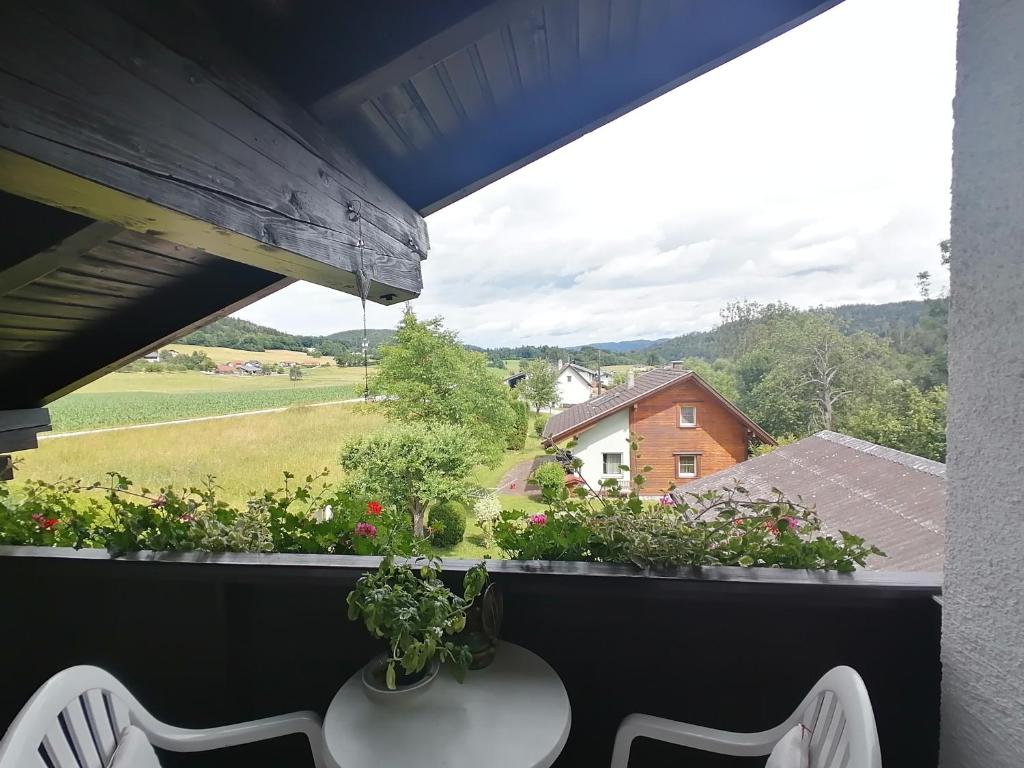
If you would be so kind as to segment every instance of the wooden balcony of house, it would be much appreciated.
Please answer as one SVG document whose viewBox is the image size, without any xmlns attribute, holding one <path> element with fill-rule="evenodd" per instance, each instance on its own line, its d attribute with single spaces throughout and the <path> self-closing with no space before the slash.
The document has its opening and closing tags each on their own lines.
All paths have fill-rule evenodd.
<svg viewBox="0 0 1024 768">
<path fill-rule="evenodd" d="M 855 574 L 732 568 L 646 572 L 630 566 L 561 562 L 489 561 L 489 572 L 504 594 L 503 640 L 528 648 L 550 664 L 565 686 L 571 708 L 571 730 L 556 766 L 608 766 L 616 729 L 625 715 L 637 712 L 737 731 L 755 731 L 775 726 L 793 709 L 822 673 L 838 665 L 850 665 L 863 676 L 875 714 L 884 765 L 935 767 L 938 753 L 940 670 L 940 575 L 859 571 Z M 157 718 L 191 728 L 237 722 L 300 709 L 324 714 L 339 687 L 381 649 L 360 624 L 346 619 L 345 597 L 361 573 L 376 566 L 378 559 L 343 556 L 140 553 L 115 560 L 102 551 L 0 547 L 0 582 L 20 588 L 5 590 L 2 603 L 5 666 L 0 722 L 9 722 L 36 688 L 59 669 L 84 662 L 101 666 L 119 678 Z M 165 755 L 164 766 L 309 766 L 308 747 L 302 737 L 292 736 L 251 747 L 237 747 L 202 755 Z M 748 758 L 725 758 L 638 739 L 631 766 L 741 766 L 755 764 Z M 446 562 L 446 578 L 459 579 L 470 562 Z"/>
</svg>

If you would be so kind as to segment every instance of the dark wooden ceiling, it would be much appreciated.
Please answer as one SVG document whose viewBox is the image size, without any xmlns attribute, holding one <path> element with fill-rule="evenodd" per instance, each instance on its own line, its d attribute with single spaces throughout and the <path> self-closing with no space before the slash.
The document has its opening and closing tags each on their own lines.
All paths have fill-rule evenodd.
<svg viewBox="0 0 1024 768">
<path fill-rule="evenodd" d="M 211 4 L 222 32 L 286 90 L 347 141 L 384 181 L 421 212 L 430 213 L 664 92 L 740 54 L 836 4 L 838 0 L 436 0 L 391 0 L 375 3 L 269 0 L 254 5 L 244 0 Z"/>
<path fill-rule="evenodd" d="M 0 252 L 0 410 L 44 404 L 193 327 L 287 284 L 275 270 L 357 293 L 351 250 L 362 252 L 342 237 L 353 226 L 344 211 L 349 187 L 399 215 L 392 221 L 367 203 L 365 221 L 411 235 L 378 235 L 389 251 L 378 259 L 370 298 L 388 303 L 418 293 L 419 261 L 428 244 L 417 213 L 430 213 L 838 3 L 834 0 L 386 0 L 371 3 L 330 0 L 166 0 L 160 3 L 96 0 L 88 6 L 48 0 L 40 16 L 85 61 L 97 62 L 125 82 L 104 97 L 103 78 L 82 79 L 65 57 L 39 54 L 48 89 L 35 82 L 34 42 L 18 33 L 0 65 L 0 111 L 6 108 L 15 133 L 0 119 L 0 158 L 8 163 L 45 141 L 56 147 L 35 171 L 0 179 L 0 187 L 17 193 L 22 182 L 38 202 L 0 192 L 0 218 L 6 225 Z M 33 175 L 59 161 L 67 147 L 96 166 L 127 156 L 123 168 L 151 173 L 133 199 L 149 204 L 170 178 L 180 185 L 178 210 L 214 226 L 188 248 L 174 243 L 176 229 L 151 230 L 96 204 L 93 197 L 60 201 L 65 188 L 40 190 Z M 232 207 L 252 193 L 245 243 L 264 241 L 217 255 L 223 225 L 189 208 L 199 191 Z M 214 145 L 178 146 L 191 132 L 232 141 L 242 179 L 257 162 L 280 177 L 281 190 L 234 186 Z M 325 232 L 339 241 L 312 273 L 295 272 L 293 241 L 316 254 Z M 95 114 L 119 128 L 95 147 L 80 145 L 91 124 L 66 116 Z M 38 135 L 18 107 L 29 92 L 44 128 Z M 24 25 L 33 12 L 23 0 L 12 17 Z M 386 285 L 413 284 L 405 296 Z M 159 131 L 165 140 L 147 139 L 146 130 Z M 139 100 L 150 95 L 154 109 Z"/>
</svg>

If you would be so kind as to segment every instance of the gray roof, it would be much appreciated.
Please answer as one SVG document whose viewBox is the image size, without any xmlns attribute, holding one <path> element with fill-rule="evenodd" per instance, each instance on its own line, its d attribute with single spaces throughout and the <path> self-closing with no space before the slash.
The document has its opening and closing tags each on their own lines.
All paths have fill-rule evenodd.
<svg viewBox="0 0 1024 768">
<path fill-rule="evenodd" d="M 944 521 L 946 485 L 944 464 L 831 431 L 824 431 L 682 486 L 677 493 L 696 493 L 728 487 L 738 482 L 753 496 L 769 495 L 777 487 L 786 496 L 814 507 L 827 530 L 832 533 L 845 530 L 863 537 L 887 553 L 888 558 L 870 558 L 868 566 L 877 570 L 914 571 L 942 571 L 944 547 Z"/>
<path fill-rule="evenodd" d="M 635 384 L 631 387 L 624 383 L 593 399 L 570 407 L 552 416 L 545 426 L 543 433 L 545 438 L 558 437 L 582 425 L 609 414 L 671 383 L 690 375 L 691 371 L 667 369 L 656 369 L 634 379 Z"/>
</svg>

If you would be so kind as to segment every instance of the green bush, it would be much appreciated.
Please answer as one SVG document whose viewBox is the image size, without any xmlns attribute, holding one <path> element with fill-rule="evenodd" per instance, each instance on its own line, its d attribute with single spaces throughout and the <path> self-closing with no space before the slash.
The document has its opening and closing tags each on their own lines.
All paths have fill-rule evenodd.
<svg viewBox="0 0 1024 768">
<path fill-rule="evenodd" d="M 514 421 L 509 432 L 506 446 L 508 450 L 522 450 L 525 446 L 529 425 L 529 409 L 527 403 L 521 400 L 513 400 Z"/>
<path fill-rule="evenodd" d="M 565 485 L 565 480 L 566 474 L 564 469 L 558 461 L 550 461 L 542 464 L 535 470 L 530 479 L 533 484 L 541 488 L 542 492 L 546 498 L 560 492 Z"/>
<path fill-rule="evenodd" d="M 452 547 L 462 542 L 465 533 L 466 523 L 466 509 L 461 503 L 453 501 L 447 501 L 434 506 L 429 513 L 428 525 L 431 530 L 431 543 L 438 547 Z"/>
<path fill-rule="evenodd" d="M 551 415 L 544 413 L 538 413 L 535 417 L 533 426 L 535 435 L 538 439 L 542 438 L 544 429 Z"/>
</svg>

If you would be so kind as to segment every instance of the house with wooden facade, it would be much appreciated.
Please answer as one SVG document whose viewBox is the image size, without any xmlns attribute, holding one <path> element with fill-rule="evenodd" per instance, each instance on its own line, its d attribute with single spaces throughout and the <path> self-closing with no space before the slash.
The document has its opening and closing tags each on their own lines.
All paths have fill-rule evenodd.
<svg viewBox="0 0 1024 768">
<path fill-rule="evenodd" d="M 605 480 L 614 479 L 627 487 L 639 466 L 649 466 L 653 469 L 645 473 L 645 492 L 660 495 L 675 486 L 682 486 L 706 475 L 721 471 L 748 459 L 751 441 L 775 445 L 773 438 L 702 378 L 678 362 L 666 368 L 656 369 L 634 378 L 600 396 L 573 406 L 553 416 L 546 424 L 543 437 L 550 446 L 575 441 L 570 453 L 584 463 L 578 473 L 595 489 Z M 631 436 L 640 439 L 638 452 L 630 451 Z"/>
</svg>

